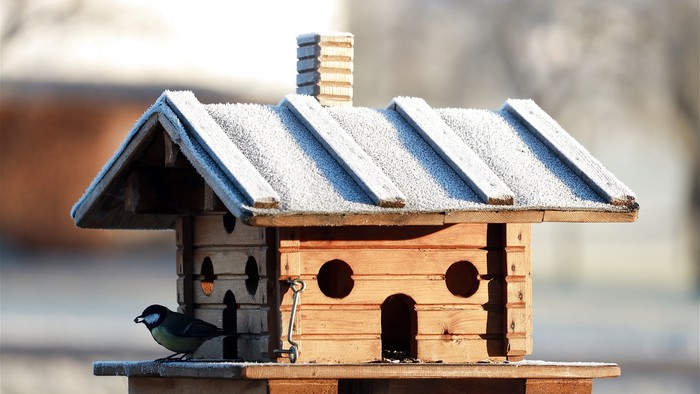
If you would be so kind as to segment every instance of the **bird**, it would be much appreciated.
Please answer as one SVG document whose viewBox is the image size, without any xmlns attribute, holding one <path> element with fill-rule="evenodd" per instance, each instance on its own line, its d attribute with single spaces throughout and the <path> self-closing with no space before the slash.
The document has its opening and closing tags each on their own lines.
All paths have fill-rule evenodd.
<svg viewBox="0 0 700 394">
<path fill-rule="evenodd" d="M 237 333 L 224 331 L 215 325 L 181 313 L 171 311 L 165 306 L 154 304 L 145 308 L 141 314 L 134 319 L 134 323 L 143 323 L 149 330 L 153 338 L 158 344 L 176 353 L 166 357 L 155 361 L 177 359 L 183 359 L 194 352 L 207 340 L 220 336 L 235 336 Z"/>
</svg>

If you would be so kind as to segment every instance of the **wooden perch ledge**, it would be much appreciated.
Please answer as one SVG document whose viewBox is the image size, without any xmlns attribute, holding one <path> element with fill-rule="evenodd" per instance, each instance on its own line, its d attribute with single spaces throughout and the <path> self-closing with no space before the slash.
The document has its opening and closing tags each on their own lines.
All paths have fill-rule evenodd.
<svg viewBox="0 0 700 394">
<path fill-rule="evenodd" d="M 344 365 L 334 364 L 293 364 L 214 362 L 151 362 L 106 361 L 94 363 L 94 374 L 98 376 L 129 376 L 129 393 L 153 393 L 176 384 L 183 392 L 200 392 L 206 388 L 226 389 L 246 393 L 268 392 L 273 393 L 341 393 L 364 392 L 381 393 L 420 392 L 446 393 L 456 389 L 476 393 L 508 392 L 517 393 L 591 393 L 592 379 L 620 377 L 620 367 L 610 363 L 578 363 L 531 361 L 524 361 L 512 363 L 480 363 L 458 364 L 425 363 L 405 364 L 377 363 Z"/>
</svg>

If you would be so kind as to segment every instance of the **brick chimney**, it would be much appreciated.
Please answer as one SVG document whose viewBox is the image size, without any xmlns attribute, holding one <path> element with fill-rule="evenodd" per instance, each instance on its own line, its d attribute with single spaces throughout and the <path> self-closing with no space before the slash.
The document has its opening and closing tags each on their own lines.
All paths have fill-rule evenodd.
<svg viewBox="0 0 700 394">
<path fill-rule="evenodd" d="M 354 37 L 351 33 L 335 32 L 331 33 L 311 33 L 298 36 L 297 41 L 298 45 L 297 52 L 297 93 L 314 96 L 322 106 L 352 106 L 353 91 L 352 87 L 353 77 L 353 49 Z"/>
</svg>

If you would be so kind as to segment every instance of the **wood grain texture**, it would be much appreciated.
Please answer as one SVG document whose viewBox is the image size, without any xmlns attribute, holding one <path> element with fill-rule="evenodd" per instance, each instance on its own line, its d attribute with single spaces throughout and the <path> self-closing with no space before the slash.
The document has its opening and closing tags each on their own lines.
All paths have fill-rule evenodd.
<svg viewBox="0 0 700 394">
<path fill-rule="evenodd" d="M 93 373 L 97 376 L 114 376 L 141 377 L 145 376 L 174 377 L 188 377 L 195 373 L 201 378 L 257 379 L 448 379 L 471 378 L 502 379 L 580 379 L 613 378 L 621 375 L 619 365 L 612 363 L 523 361 L 512 363 L 402 364 L 370 363 L 353 364 L 269 363 L 264 364 L 224 362 L 171 362 L 167 363 L 148 361 L 98 361 L 93 364 Z"/>
<path fill-rule="evenodd" d="M 327 249 L 315 250 L 303 249 L 299 251 L 282 251 L 281 256 L 281 270 L 280 277 L 284 279 L 300 276 L 316 275 L 325 263 L 337 259 L 347 263 L 352 267 L 354 277 L 385 275 L 389 277 L 409 275 L 444 276 L 451 265 L 460 261 L 467 261 L 473 264 L 482 276 L 498 274 L 502 274 L 499 252 L 490 252 L 480 249 L 431 249 L 427 246 L 414 249 L 342 249 Z"/>
<path fill-rule="evenodd" d="M 265 228 L 249 226 L 236 220 L 234 228 L 232 232 L 228 233 L 225 228 L 223 215 L 198 215 L 193 218 L 193 226 L 194 230 L 193 237 L 193 246 L 197 247 L 214 246 L 253 246 L 257 245 L 262 246 L 266 246 L 265 233 Z"/>
<path fill-rule="evenodd" d="M 503 284 L 498 281 L 480 280 L 479 286 L 475 294 L 467 298 L 453 295 L 448 289 L 443 279 L 431 278 L 409 277 L 405 279 L 386 280 L 382 277 L 378 277 L 373 280 L 358 278 L 354 281 L 354 287 L 349 295 L 340 299 L 327 297 L 320 289 L 316 281 L 311 277 L 302 277 L 308 285 L 301 296 L 301 305 L 316 304 L 327 304 L 332 303 L 340 305 L 379 305 L 389 296 L 395 294 L 406 294 L 418 303 L 423 304 L 483 305 L 488 304 L 499 304 L 503 297 Z M 291 290 L 282 295 L 281 305 L 291 305 L 292 299 Z M 199 299 L 195 295 L 195 300 Z"/>
<path fill-rule="evenodd" d="M 456 248 L 463 249 L 480 248 L 486 246 L 486 223 L 474 223 L 443 226 L 364 226 L 359 229 L 355 227 L 314 227 L 280 228 L 280 240 L 297 240 L 300 249 L 389 249 L 402 248 L 406 249 L 425 248 Z"/>
<path fill-rule="evenodd" d="M 267 275 L 266 264 L 267 247 L 258 247 L 254 246 L 248 247 L 227 247 L 198 247 L 193 249 L 193 269 L 192 273 L 195 275 L 201 275 L 201 267 L 204 259 L 209 258 L 213 266 L 214 274 L 219 275 L 247 275 L 246 270 L 247 263 L 252 256 L 254 258 L 258 268 L 258 274 L 263 277 Z M 178 275 L 181 271 L 181 265 L 178 263 Z M 177 261 L 182 261 L 179 257 Z"/>
<path fill-rule="evenodd" d="M 276 192 L 238 148 L 226 135 L 221 128 L 208 113 L 191 92 L 165 92 L 164 96 L 171 109 L 177 114 L 188 130 L 207 152 L 220 168 L 235 185 L 253 207 L 262 208 L 276 208 L 279 203 L 279 196 Z"/>
<path fill-rule="evenodd" d="M 311 97 L 296 95 L 287 95 L 280 104 L 290 109 L 294 114 L 348 173 L 378 206 L 385 207 L 403 207 L 406 202 L 406 197 L 393 182 L 373 161 L 370 157 L 348 133 L 328 114 L 318 102 Z"/>
<path fill-rule="evenodd" d="M 445 122 L 424 100 L 419 98 L 396 97 L 387 108 L 397 111 L 450 166 L 474 191 L 484 202 L 494 205 L 514 205 L 514 194 L 508 187 L 469 146 L 467 146 Z"/>
<path fill-rule="evenodd" d="M 272 380 L 268 381 L 268 394 L 334 394 L 338 393 L 338 380 L 334 379 L 325 380 L 315 379 L 307 379 L 303 380 Z"/>
<path fill-rule="evenodd" d="M 594 190 L 609 203 L 615 205 L 634 205 L 635 195 L 582 146 L 563 130 L 564 129 L 532 100 L 520 100 L 508 99 L 500 109 L 513 115 L 521 122 L 543 143 L 550 149 Z"/>
<path fill-rule="evenodd" d="M 638 207 L 613 212 L 585 210 L 574 211 L 536 210 L 487 210 L 436 212 L 358 213 L 351 213 L 347 212 L 331 214 L 299 213 L 290 213 L 282 215 L 272 214 L 268 212 L 246 212 L 242 214 L 242 220 L 252 226 L 275 227 L 324 226 L 368 226 L 435 225 L 462 223 L 529 223 L 552 222 L 586 222 L 595 223 L 632 222 L 636 221 L 638 214 Z"/>
</svg>

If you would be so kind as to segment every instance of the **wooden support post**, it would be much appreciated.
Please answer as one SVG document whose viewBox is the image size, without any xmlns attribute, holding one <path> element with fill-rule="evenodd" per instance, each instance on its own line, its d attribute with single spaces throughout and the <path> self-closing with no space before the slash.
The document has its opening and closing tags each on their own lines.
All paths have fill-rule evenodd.
<svg viewBox="0 0 700 394">
<path fill-rule="evenodd" d="M 177 272 L 178 276 L 177 289 L 177 298 L 179 306 L 179 311 L 188 315 L 192 316 L 194 311 L 194 304 L 193 271 L 194 266 L 193 261 L 193 218 L 189 216 L 182 216 L 177 218 L 176 223 L 177 251 Z"/>
<path fill-rule="evenodd" d="M 268 394 L 334 394 L 338 393 L 338 380 L 334 379 L 303 379 L 299 380 L 268 380 Z"/>
</svg>

